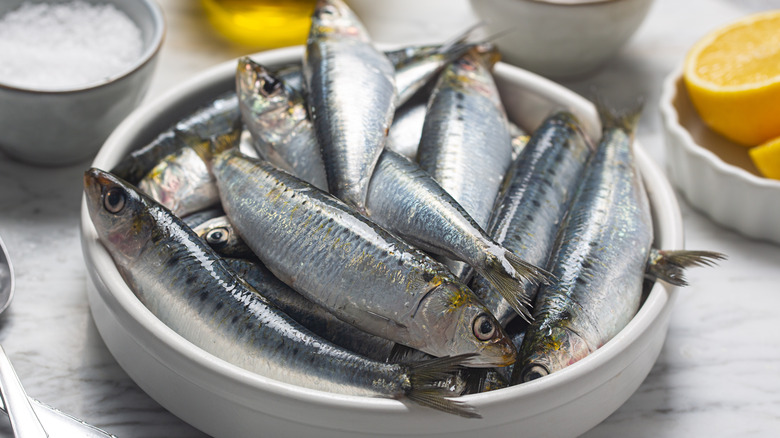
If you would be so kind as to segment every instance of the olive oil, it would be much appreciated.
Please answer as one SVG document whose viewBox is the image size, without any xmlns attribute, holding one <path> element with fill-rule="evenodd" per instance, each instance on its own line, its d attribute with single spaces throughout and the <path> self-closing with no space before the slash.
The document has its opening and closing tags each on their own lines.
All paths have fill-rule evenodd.
<svg viewBox="0 0 780 438">
<path fill-rule="evenodd" d="M 304 44 L 308 34 L 311 22 L 311 17 L 317 0 L 202 0 L 202 4 L 209 20 L 214 28 L 229 40 L 253 48 L 273 48 L 293 45 Z"/>
</svg>

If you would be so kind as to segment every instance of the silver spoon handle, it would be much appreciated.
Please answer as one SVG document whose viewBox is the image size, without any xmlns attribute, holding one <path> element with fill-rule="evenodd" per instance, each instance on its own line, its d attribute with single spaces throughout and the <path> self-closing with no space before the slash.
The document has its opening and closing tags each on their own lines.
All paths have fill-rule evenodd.
<svg viewBox="0 0 780 438">
<path fill-rule="evenodd" d="M 1 345 L 0 347 L 0 391 L 9 416 L 14 433 L 17 438 L 49 438 L 36 414 L 11 363 Z"/>
<path fill-rule="evenodd" d="M 29 399 L 39 419 L 49 433 L 50 438 L 116 438 L 116 436 L 96 427 L 33 398 Z M 0 410 L 5 411 L 7 410 L 0 399 Z"/>
</svg>

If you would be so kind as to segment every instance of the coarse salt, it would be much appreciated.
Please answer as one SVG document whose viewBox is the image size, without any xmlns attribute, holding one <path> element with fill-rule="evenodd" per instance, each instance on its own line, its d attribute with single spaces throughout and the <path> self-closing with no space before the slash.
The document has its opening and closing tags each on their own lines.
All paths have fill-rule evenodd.
<svg viewBox="0 0 780 438">
<path fill-rule="evenodd" d="M 14 87 L 54 91 L 80 88 L 102 82 L 129 69 L 141 56 L 143 47 L 141 31 L 129 17 L 111 4 L 91 4 L 78 0 L 64 3 L 25 3 L 0 18 L 0 83 Z"/>
</svg>

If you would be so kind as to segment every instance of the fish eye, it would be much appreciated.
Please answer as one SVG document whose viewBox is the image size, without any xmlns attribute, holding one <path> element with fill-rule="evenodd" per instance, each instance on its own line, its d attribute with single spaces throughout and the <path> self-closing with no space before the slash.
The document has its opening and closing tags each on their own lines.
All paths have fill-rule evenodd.
<svg viewBox="0 0 780 438">
<path fill-rule="evenodd" d="M 473 328 L 474 335 L 481 341 L 486 341 L 492 338 L 496 332 L 496 328 L 494 323 L 490 317 L 486 314 L 480 314 L 474 319 Z"/>
<path fill-rule="evenodd" d="M 522 382 L 528 382 L 545 376 L 549 374 L 549 372 L 544 366 L 536 364 L 531 364 L 523 370 L 522 377 Z"/>
<path fill-rule="evenodd" d="M 124 190 L 118 187 L 114 187 L 107 191 L 104 197 L 104 208 L 109 212 L 113 214 L 117 214 L 124 208 L 126 201 L 126 195 Z"/>
<path fill-rule="evenodd" d="M 207 243 L 213 246 L 221 246 L 225 245 L 228 241 L 229 235 L 229 231 L 224 227 L 220 227 L 211 230 L 206 234 L 205 239 Z"/>
</svg>

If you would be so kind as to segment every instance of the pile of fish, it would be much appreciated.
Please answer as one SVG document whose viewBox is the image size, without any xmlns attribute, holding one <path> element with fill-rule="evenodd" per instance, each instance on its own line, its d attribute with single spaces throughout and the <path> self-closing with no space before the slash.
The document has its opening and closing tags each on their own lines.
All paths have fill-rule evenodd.
<svg viewBox="0 0 780 438">
<path fill-rule="evenodd" d="M 508 122 L 490 70 L 499 56 L 490 45 L 466 42 L 468 33 L 447 43 L 383 53 L 375 49 L 357 18 L 340 0 L 320 0 L 314 13 L 305 56 L 300 64 L 270 68 L 243 57 L 237 64 L 236 88 L 188 116 L 108 171 L 93 168 L 86 172 L 84 182 L 92 222 L 128 286 L 158 318 L 195 345 L 231 363 L 280 381 L 336 393 L 408 399 L 426 406 L 467 417 L 480 417 L 459 395 L 499 388 L 544 376 L 581 359 L 615 336 L 639 310 L 645 278 L 684 285 L 683 268 L 722 259 L 719 253 L 655 250 L 649 203 L 634 161 L 632 146 L 638 111 L 621 116 L 602 111 L 603 137 L 595 144 L 585 137 L 575 116 L 566 112 L 552 113 L 529 138 Z"/>
</svg>

